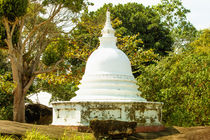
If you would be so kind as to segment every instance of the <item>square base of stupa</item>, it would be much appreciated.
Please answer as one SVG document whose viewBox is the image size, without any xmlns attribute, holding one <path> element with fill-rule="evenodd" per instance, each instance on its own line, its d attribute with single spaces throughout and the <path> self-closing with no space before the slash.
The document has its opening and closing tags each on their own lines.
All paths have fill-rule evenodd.
<svg viewBox="0 0 210 140">
<path fill-rule="evenodd" d="M 163 129 L 165 129 L 164 128 L 161 123 L 162 119 L 162 103 L 154 102 L 79 102 L 64 101 L 60 102 L 56 102 L 52 103 L 53 107 L 53 120 L 52 125 L 69 126 L 73 128 L 77 128 L 80 129 L 84 128 L 88 128 L 90 120 L 96 119 L 101 120 L 115 120 L 131 122 L 133 121 L 137 122 L 137 126 L 136 131 L 139 132 L 146 132 L 159 131 Z"/>
</svg>

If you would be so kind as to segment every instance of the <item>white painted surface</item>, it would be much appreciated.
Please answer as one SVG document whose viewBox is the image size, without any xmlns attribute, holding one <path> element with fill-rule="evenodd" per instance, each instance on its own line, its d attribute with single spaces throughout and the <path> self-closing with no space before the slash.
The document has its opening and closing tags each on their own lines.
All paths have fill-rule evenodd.
<svg viewBox="0 0 210 140">
<path fill-rule="evenodd" d="M 140 96 L 141 93 L 138 90 L 138 86 L 136 85 L 136 81 L 132 73 L 130 61 L 123 51 L 117 48 L 116 43 L 116 38 L 114 35 L 115 32 L 111 25 L 110 17 L 110 13 L 108 11 L 105 25 L 102 31 L 102 37 L 100 37 L 100 44 L 99 48 L 94 51 L 88 59 L 86 66 L 85 73 L 81 81 L 81 85 L 79 86 L 79 90 L 75 93 L 78 95 L 70 100 L 73 102 L 89 101 L 91 102 L 100 101 L 104 102 L 108 101 L 113 102 L 130 102 L 147 101 Z"/>
<path fill-rule="evenodd" d="M 88 126 L 90 121 L 91 120 L 95 119 L 102 120 L 115 120 L 132 122 L 133 121 L 137 122 L 137 126 L 157 126 L 161 125 L 162 117 L 161 111 L 162 109 L 162 105 L 161 103 L 153 102 L 76 102 L 66 101 L 64 102 L 58 102 L 52 103 L 53 105 L 53 121 L 52 125 L 60 125 L 81 126 Z"/>
<path fill-rule="evenodd" d="M 49 107 L 53 107 L 52 106 L 50 102 L 50 100 L 52 96 L 50 93 L 44 92 L 38 92 L 40 93 L 36 93 L 28 96 L 26 97 L 29 98 L 33 103 L 38 104 L 42 104 Z"/>
</svg>

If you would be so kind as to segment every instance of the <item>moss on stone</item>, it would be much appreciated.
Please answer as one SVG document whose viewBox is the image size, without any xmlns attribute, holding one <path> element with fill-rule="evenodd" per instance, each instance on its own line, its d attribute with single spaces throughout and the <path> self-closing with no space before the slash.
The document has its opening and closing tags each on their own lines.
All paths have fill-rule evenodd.
<svg viewBox="0 0 210 140">
<path fill-rule="evenodd" d="M 135 133 L 135 129 L 137 125 L 137 122 L 129 122 L 113 120 L 91 120 L 90 123 L 90 128 L 91 128 L 93 132 L 95 137 L 97 140 L 105 138 L 111 138 L 120 136 L 122 137 L 130 135 L 134 133 Z"/>
</svg>

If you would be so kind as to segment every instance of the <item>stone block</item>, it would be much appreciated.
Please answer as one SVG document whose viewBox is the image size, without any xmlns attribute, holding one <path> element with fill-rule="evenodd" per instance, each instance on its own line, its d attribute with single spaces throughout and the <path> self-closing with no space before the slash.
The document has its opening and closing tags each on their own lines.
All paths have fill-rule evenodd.
<svg viewBox="0 0 210 140">
<path fill-rule="evenodd" d="M 113 120 L 91 120 L 90 123 L 90 127 L 92 130 L 94 135 L 97 140 L 100 139 L 105 139 L 103 138 L 110 139 L 116 138 L 120 139 L 124 139 L 123 138 L 133 134 L 134 132 L 135 134 L 135 129 L 137 125 L 137 122 L 129 122 Z"/>
</svg>

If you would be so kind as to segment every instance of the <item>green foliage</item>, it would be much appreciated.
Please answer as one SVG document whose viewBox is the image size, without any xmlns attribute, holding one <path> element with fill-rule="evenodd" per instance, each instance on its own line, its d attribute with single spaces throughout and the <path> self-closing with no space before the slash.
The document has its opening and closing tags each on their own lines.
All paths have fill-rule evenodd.
<svg viewBox="0 0 210 140">
<path fill-rule="evenodd" d="M 8 18 L 11 21 L 16 21 L 14 20 L 18 17 L 20 17 L 26 14 L 28 5 L 28 2 L 30 1 L 26 0 L 0 0 L 0 19 L 3 16 Z"/>
<path fill-rule="evenodd" d="M 2 23 L 1 22 L 0 20 L 0 48 L 5 48 L 6 46 L 6 42 L 4 41 L 6 38 L 6 32 L 4 27 Z"/>
<path fill-rule="evenodd" d="M 3 50 L 0 49 L 0 75 L 5 73 L 11 71 L 11 70 L 8 60 L 6 59 L 8 56 L 7 51 Z"/>
<path fill-rule="evenodd" d="M 14 96 L 14 113 L 14 121 L 24 121 L 24 111 L 19 107 L 24 106 L 24 98 L 23 98 L 31 87 L 33 80 L 36 79 L 36 75 L 43 73 L 50 72 L 54 72 L 64 66 L 66 64 L 62 61 L 65 57 L 64 53 L 68 42 L 64 39 L 59 39 L 64 33 L 65 24 L 70 23 L 74 24 L 76 20 L 79 15 L 78 14 L 86 5 L 86 1 L 82 0 L 0 0 L 0 47 L 7 49 L 10 57 L 10 61 L 12 65 L 13 79 L 16 85 L 17 86 L 13 92 Z M 64 67 L 62 70 L 66 68 Z M 17 104 L 21 104 L 20 106 Z M 18 93 L 23 92 L 25 93 Z"/>
<path fill-rule="evenodd" d="M 104 24 L 105 18 L 105 14 L 108 7 L 111 12 L 111 16 L 114 22 L 113 25 L 116 30 L 116 34 L 120 34 L 122 37 L 129 36 L 138 35 L 137 39 L 141 39 L 142 43 L 138 44 L 138 48 L 142 47 L 147 50 L 149 49 L 153 49 L 155 53 L 163 55 L 167 55 L 167 51 L 170 51 L 173 43 L 171 38 L 169 34 L 169 30 L 166 28 L 164 28 L 160 21 L 161 20 L 159 16 L 153 9 L 149 7 L 145 7 L 141 4 L 133 3 L 129 3 L 124 5 L 120 4 L 113 7 L 111 4 L 107 5 L 106 4 L 95 12 L 91 12 L 89 13 L 85 12 L 81 18 L 81 22 L 78 26 L 76 33 L 76 35 L 80 35 L 80 38 L 85 42 L 89 41 L 90 42 L 96 42 L 88 45 L 94 48 L 98 45 L 98 39 L 94 39 L 100 37 L 100 32 Z M 84 38 L 81 38 L 82 33 Z M 94 29 L 93 24 L 95 27 Z"/>
<path fill-rule="evenodd" d="M 121 35 L 119 34 L 117 34 L 118 38 L 118 48 L 122 50 L 126 53 L 131 63 L 133 73 L 135 77 L 139 76 L 142 72 L 143 69 L 150 64 L 152 64 L 156 63 L 159 58 L 158 54 L 155 54 L 153 50 L 152 49 L 148 50 L 143 50 L 142 48 L 138 48 L 139 45 L 137 44 L 141 44 L 143 43 L 141 39 L 138 39 L 138 33 L 137 35 L 121 37 Z"/>
<path fill-rule="evenodd" d="M 210 87 L 209 83 L 210 77 L 209 73 L 210 59 L 210 53 L 209 30 L 205 30 L 203 35 L 197 40 L 192 44 L 192 49 L 182 53 L 183 54 L 172 55 L 163 59 L 155 65 L 152 65 L 146 68 L 142 75 L 138 77 L 138 83 L 142 92 L 142 96 L 151 101 L 158 101 L 164 103 L 163 110 L 163 119 L 167 124 L 172 125 L 186 126 L 203 125 L 210 125 L 209 118 L 210 111 L 209 92 L 210 94 L 209 87 Z"/>
<path fill-rule="evenodd" d="M 0 50 L 1 48 L 4 49 L 8 49 L 8 47 L 5 41 L 5 40 L 7 37 L 6 31 L 1 21 L 0 22 Z M 14 43 L 16 45 L 18 41 L 20 33 L 19 32 L 19 27 L 17 26 L 16 25 L 12 38 L 13 45 Z"/>
<path fill-rule="evenodd" d="M 65 63 L 60 64 L 60 68 L 61 68 L 59 71 L 46 74 L 38 75 L 37 78 L 37 86 L 34 87 L 37 88 L 37 89 L 48 92 L 52 94 L 52 101 L 61 100 L 70 100 L 74 95 L 75 97 L 75 91 L 77 90 L 77 86 L 78 82 L 73 80 L 75 79 L 72 77 L 72 73 L 76 73 L 76 69 L 72 68 L 77 65 L 78 65 L 77 61 L 73 61 L 76 59 L 69 57 L 69 55 L 71 52 L 71 48 L 68 46 L 69 44 L 66 39 L 61 37 L 62 38 L 58 38 L 58 40 L 53 42 L 49 45 L 48 46 L 43 54 L 42 61 L 46 66 L 50 66 L 53 65 L 60 60 L 65 60 Z M 67 70 L 70 69 L 71 67 L 71 73 L 67 74 Z"/>
<path fill-rule="evenodd" d="M 152 63 L 156 63 L 156 60 L 158 60 L 159 55 L 166 55 L 168 50 L 170 52 L 172 45 L 172 41 L 170 37 L 169 31 L 160 23 L 160 18 L 152 9 L 148 7 L 144 7 L 143 5 L 135 3 L 127 3 L 129 4 L 113 6 L 112 4 L 106 4 L 101 8 L 94 12 L 90 12 L 86 11 L 82 14 L 81 20 L 74 31 L 72 35 L 72 39 L 70 42 L 70 46 L 71 48 L 68 57 L 69 61 L 72 65 L 71 70 L 80 79 L 83 71 L 85 67 L 85 63 L 88 57 L 99 45 L 99 39 L 98 39 L 101 35 L 101 31 L 104 25 L 105 21 L 105 15 L 108 8 L 111 12 L 112 24 L 116 31 L 115 35 L 118 37 L 117 44 L 118 48 L 124 51 L 131 61 L 132 68 L 135 72 L 135 76 L 137 76 L 141 73 L 142 65 L 143 67 Z M 76 62 L 75 65 L 71 62 Z"/>
<path fill-rule="evenodd" d="M 63 38 L 58 38 L 58 41 L 51 42 L 47 47 L 45 50 L 43 54 L 42 61 L 46 66 L 50 66 L 55 64 L 58 61 L 64 58 L 64 55 L 67 50 L 68 44 L 68 42 Z"/>
<path fill-rule="evenodd" d="M 197 35 L 197 31 L 195 27 L 188 21 L 186 16 L 189 12 L 190 14 L 190 10 L 185 8 L 182 4 L 182 0 L 162 0 L 160 1 L 162 2 L 157 5 L 153 6 L 154 11 L 156 11 L 161 18 L 161 21 L 164 26 L 170 30 L 171 37 L 172 37 L 174 42 L 173 47 L 176 49 L 184 48 L 194 40 Z"/>
<path fill-rule="evenodd" d="M 111 14 L 112 12 L 113 19 L 118 18 L 123 23 L 117 27 L 116 28 L 116 32 L 124 30 L 123 36 L 130 36 L 135 34 L 139 34 L 138 38 L 142 39 L 143 43 L 138 47 L 142 47 L 147 50 L 149 49 L 153 49 L 155 53 L 157 53 L 161 55 L 166 55 L 168 50 L 169 52 L 170 50 L 173 42 L 169 34 L 169 30 L 162 25 L 160 21 L 161 21 L 160 17 L 153 9 L 149 7 L 145 7 L 141 4 L 133 3 L 127 3 L 129 4 L 121 5 L 122 4 L 117 5 L 111 9 Z"/>
<path fill-rule="evenodd" d="M 0 136 L 0 140 L 18 140 L 20 139 L 12 135 L 10 136 L 6 136 L 8 135 L 4 136 L 1 136 L 1 133 Z"/>
<path fill-rule="evenodd" d="M 17 138 L 19 137 L 13 135 L 9 136 L 1 136 L 0 134 L 0 140 L 20 140 L 18 139 L 27 140 L 56 140 L 55 138 L 51 138 L 47 135 L 42 133 L 38 130 L 37 129 L 33 129 L 30 131 L 28 131 L 24 134 L 26 135 L 21 138 Z M 66 132 L 59 138 L 57 139 L 60 140 L 92 140 L 94 139 L 93 135 L 88 134 L 80 133 L 71 132 L 71 133 L 67 135 Z"/>
<path fill-rule="evenodd" d="M 0 120 L 12 120 L 12 114 L 13 106 L 12 108 L 13 102 L 13 95 L 12 93 L 14 86 L 13 82 L 11 81 L 12 77 L 10 72 L 5 73 L 4 75 L 0 75 Z"/>
<path fill-rule="evenodd" d="M 47 136 L 43 134 L 42 134 L 36 130 L 34 128 L 32 131 L 28 131 L 26 132 L 24 140 L 50 140 L 49 136 Z"/>
<path fill-rule="evenodd" d="M 12 120 L 12 111 L 13 97 L 12 93 L 14 86 L 13 82 L 12 81 L 12 77 L 11 70 L 8 63 L 6 58 L 7 56 L 7 52 L 5 51 L 0 50 L 0 120 Z"/>
<path fill-rule="evenodd" d="M 37 80 L 39 88 L 39 90 L 45 91 L 51 93 L 52 95 L 51 101 L 55 101 L 62 100 L 68 101 L 69 100 L 76 95 L 75 92 L 77 89 L 78 91 L 77 85 L 72 81 L 67 78 L 65 78 L 65 81 L 61 82 L 61 78 L 59 83 L 58 81 L 58 77 L 60 78 L 61 76 L 56 77 L 57 80 L 54 79 L 50 79 L 49 75 L 48 74 L 45 78 L 42 74 L 42 79 Z M 52 76 L 50 77 L 52 78 Z"/>
<path fill-rule="evenodd" d="M 191 43 L 191 45 L 193 48 L 197 48 L 198 50 L 198 48 L 201 49 L 205 48 L 209 48 L 210 44 L 210 29 L 205 29 L 201 31 L 201 35 L 198 39 Z"/>
<path fill-rule="evenodd" d="M 168 27 L 171 31 L 174 27 L 182 25 L 183 27 L 186 23 L 186 14 L 190 13 L 190 10 L 185 8 L 182 4 L 182 0 L 161 0 L 161 4 L 160 2 L 159 4 L 154 6 L 155 12 L 156 10 L 161 17 L 161 19 L 164 25 Z"/>
</svg>

